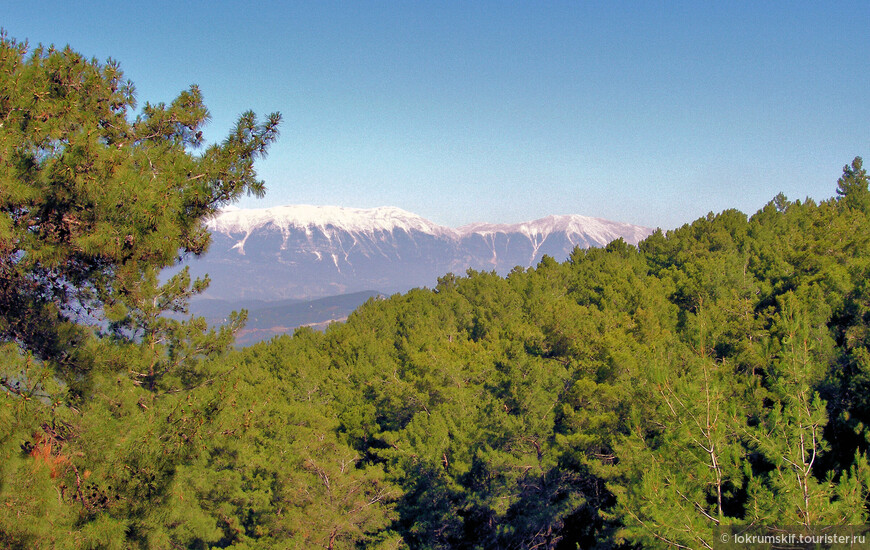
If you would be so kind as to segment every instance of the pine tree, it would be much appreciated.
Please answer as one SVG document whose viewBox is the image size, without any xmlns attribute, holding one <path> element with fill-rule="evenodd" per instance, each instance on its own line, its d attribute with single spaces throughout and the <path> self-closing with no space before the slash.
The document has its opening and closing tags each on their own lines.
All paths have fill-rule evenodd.
<svg viewBox="0 0 870 550">
<path fill-rule="evenodd" d="M 204 147 L 203 126 L 209 117 L 198 88 L 193 85 L 168 105 L 147 103 L 136 117 L 133 85 L 125 80 L 117 62 L 87 60 L 71 49 L 33 48 L 2 35 L 0 39 L 0 340 L 12 341 L 53 366 L 63 381 L 80 387 L 93 361 L 78 350 L 93 331 L 82 326 L 86 320 L 103 330 L 100 318 L 108 319 L 110 332 L 116 337 L 143 343 L 156 353 L 177 347 L 164 344 L 194 337 L 177 323 L 159 320 L 162 312 L 184 310 L 186 297 L 204 287 L 204 281 L 191 283 L 184 272 L 161 286 L 158 271 L 174 264 L 181 255 L 203 253 L 210 239 L 202 221 L 244 193 L 263 194 L 263 183 L 257 179 L 252 164 L 277 136 L 278 113 L 259 125 L 253 113 L 245 113 L 224 143 Z M 163 374 L 179 365 L 173 357 L 157 366 L 153 358 L 140 378 L 153 389 Z M 187 354 L 198 355 L 202 342 Z"/>
<path fill-rule="evenodd" d="M 232 366 L 203 362 L 225 351 L 243 318 L 216 332 L 207 330 L 203 320 L 179 321 L 163 314 L 185 311 L 187 299 L 208 283 L 191 280 L 185 270 L 161 284 L 160 272 L 188 254 L 202 254 L 209 242 L 204 220 L 245 193 L 262 194 L 263 187 L 252 166 L 277 137 L 278 113 L 260 125 L 252 113 L 245 113 L 224 142 L 206 147 L 202 129 L 209 116 L 195 85 L 168 104 L 146 104 L 137 115 L 133 88 L 114 61 L 87 60 L 70 48 L 38 47 L 33 49 L 0 33 L 0 398 L 0 500 L 0 545 L 13 548 L 172 547 L 181 536 L 205 538 L 216 529 L 180 506 L 173 493 L 180 464 L 193 458 L 216 404 L 197 401 L 191 390 L 224 374 Z"/>
<path fill-rule="evenodd" d="M 837 195 L 841 203 L 847 207 L 858 209 L 866 213 L 870 212 L 870 190 L 868 190 L 868 179 L 866 170 L 863 167 L 863 162 L 861 157 L 856 157 L 851 164 L 844 166 L 842 176 L 838 181 Z"/>
</svg>

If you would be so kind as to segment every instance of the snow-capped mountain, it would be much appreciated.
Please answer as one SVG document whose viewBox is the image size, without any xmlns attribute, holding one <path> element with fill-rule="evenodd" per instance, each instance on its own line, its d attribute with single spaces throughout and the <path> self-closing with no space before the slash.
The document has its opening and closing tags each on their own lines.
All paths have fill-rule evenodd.
<svg viewBox="0 0 870 550">
<path fill-rule="evenodd" d="M 602 246 L 619 237 L 634 245 L 652 232 L 647 228 L 577 215 L 554 216 L 519 224 L 470 224 L 457 229 L 441 226 L 412 213 L 393 207 L 359 209 L 330 206 L 295 205 L 260 209 L 227 209 L 208 222 L 213 244 L 204 256 L 189 263 L 193 275 L 209 274 L 212 281 L 206 295 L 214 298 L 274 300 L 293 298 L 308 299 L 365 290 L 396 292 L 419 286 L 434 286 L 438 277 L 450 272 L 463 273 L 469 268 L 505 274 L 516 266 L 529 267 L 535 265 L 545 253 L 562 262 L 574 247 Z"/>
</svg>

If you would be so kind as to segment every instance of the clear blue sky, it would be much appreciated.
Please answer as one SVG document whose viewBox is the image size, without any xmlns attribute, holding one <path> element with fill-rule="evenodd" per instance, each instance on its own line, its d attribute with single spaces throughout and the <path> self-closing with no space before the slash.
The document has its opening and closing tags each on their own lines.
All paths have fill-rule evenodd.
<svg viewBox="0 0 870 550">
<path fill-rule="evenodd" d="M 230 2 L 208 1 L 136 2 L 7 1 L 0 10 L 0 24 L 13 38 L 70 46 L 88 56 L 117 59 L 137 88 L 139 103 L 168 101 L 192 83 L 200 85 L 213 118 L 205 136 L 219 141 L 241 112 L 250 109 L 262 115 L 278 110 L 285 116 L 281 138 L 258 168 L 269 189 L 264 200 L 243 199 L 243 208 L 299 203 L 368 207 L 394 205 L 452 227 L 473 221 L 517 222 L 554 214 L 575 213 L 671 229 L 711 212 L 733 207 L 752 214 L 780 191 L 793 199 L 832 197 L 843 166 L 857 156 L 870 157 L 870 2 L 479 2 Z"/>
</svg>

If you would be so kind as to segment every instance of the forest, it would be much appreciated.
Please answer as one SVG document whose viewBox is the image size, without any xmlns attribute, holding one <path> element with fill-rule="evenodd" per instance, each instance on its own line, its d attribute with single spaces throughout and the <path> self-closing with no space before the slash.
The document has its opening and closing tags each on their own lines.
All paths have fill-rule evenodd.
<svg viewBox="0 0 870 550">
<path fill-rule="evenodd" d="M 165 281 L 159 273 L 209 245 L 202 221 L 245 193 L 263 193 L 252 164 L 277 137 L 280 115 L 244 114 L 226 140 L 206 147 L 201 130 L 209 115 L 195 86 L 169 104 L 145 104 L 137 115 L 134 90 L 116 63 L 88 60 L 70 49 L 31 47 L 2 35 L 0 53 L 0 548 L 212 548 L 439 549 L 714 548 L 724 530 L 783 525 L 809 533 L 822 526 L 862 526 L 868 522 L 870 396 L 870 189 L 860 157 L 845 166 L 827 201 L 791 200 L 780 194 L 752 216 L 730 209 L 673 230 L 658 231 L 635 248 L 618 240 L 601 249 L 577 249 L 562 263 L 546 256 L 534 269 L 516 269 L 505 278 L 485 271 L 446 275 L 429 287 L 370 301 L 323 333 L 306 329 L 243 349 L 232 349 L 233 332 L 244 324 L 244 311 L 218 330 L 176 315 L 208 281 L 191 281 L 184 271 Z"/>
</svg>

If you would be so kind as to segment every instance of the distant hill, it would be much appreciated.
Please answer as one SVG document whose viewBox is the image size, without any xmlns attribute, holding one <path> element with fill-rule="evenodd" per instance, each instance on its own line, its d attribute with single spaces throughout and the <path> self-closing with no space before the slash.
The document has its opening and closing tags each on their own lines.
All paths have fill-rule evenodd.
<svg viewBox="0 0 870 550">
<path fill-rule="evenodd" d="M 456 229 L 441 226 L 414 214 L 392 207 L 368 209 L 298 205 L 261 209 L 227 209 L 211 220 L 212 244 L 207 254 L 189 263 L 193 275 L 209 274 L 212 282 L 204 297 L 225 301 L 249 301 L 304 300 L 355 293 L 373 289 L 387 293 L 402 292 L 414 287 L 435 285 L 437 278 L 449 272 L 463 274 L 468 268 L 505 274 L 517 266 L 525 268 L 536 265 L 545 253 L 562 262 L 574 247 L 599 247 L 620 238 L 634 245 L 652 232 L 650 228 L 577 215 L 551 216 L 530 222 L 515 224 L 471 224 Z"/>
<path fill-rule="evenodd" d="M 309 326 L 321 330 L 333 322 L 345 320 L 352 311 L 370 299 L 383 296 L 377 291 L 363 291 L 349 294 L 327 297 L 308 301 L 288 300 L 265 302 L 257 300 L 232 302 L 224 300 L 196 298 L 190 304 L 191 314 L 204 317 L 212 325 L 219 325 L 225 322 L 230 312 L 244 309 L 248 311 L 248 321 L 244 329 L 237 334 L 236 346 L 245 346 L 268 339 L 280 334 L 291 332 L 298 327 Z"/>
</svg>

